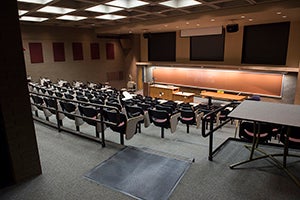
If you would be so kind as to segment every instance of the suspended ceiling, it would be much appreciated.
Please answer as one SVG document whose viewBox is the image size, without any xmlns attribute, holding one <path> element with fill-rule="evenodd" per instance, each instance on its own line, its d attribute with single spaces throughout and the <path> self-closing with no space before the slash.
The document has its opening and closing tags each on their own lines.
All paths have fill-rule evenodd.
<svg viewBox="0 0 300 200">
<path fill-rule="evenodd" d="M 138 1 L 139 5 L 137 6 L 130 0 L 47 0 L 40 0 L 47 3 L 31 3 L 32 0 L 18 0 L 18 6 L 21 24 L 28 24 L 88 28 L 94 29 L 99 33 L 110 34 L 108 33 L 120 34 L 171 31 L 183 29 L 224 25 L 233 23 L 244 24 L 248 24 L 261 22 L 300 21 L 300 0 L 172 0 L 175 2 L 170 2 L 167 0 L 144 0 Z M 67 8 L 66 14 L 58 14 L 53 10 L 48 13 L 46 7 L 50 8 L 57 7 L 61 10 L 61 8 Z M 38 17 L 40 22 L 33 22 L 27 21 L 27 17 Z M 193 5 L 184 6 L 183 3 L 188 3 L 191 1 L 197 4 Z M 75 21 L 68 19 L 73 17 Z"/>
</svg>

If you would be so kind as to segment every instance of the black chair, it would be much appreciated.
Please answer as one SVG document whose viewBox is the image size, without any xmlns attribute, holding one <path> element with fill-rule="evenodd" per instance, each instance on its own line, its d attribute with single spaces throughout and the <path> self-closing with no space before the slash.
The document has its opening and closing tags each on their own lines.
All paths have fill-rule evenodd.
<svg viewBox="0 0 300 200">
<path fill-rule="evenodd" d="M 42 97 L 35 95 L 31 95 L 31 97 L 33 101 L 34 105 L 35 104 L 34 106 L 33 109 L 35 112 L 36 117 L 38 117 L 38 110 L 36 109 L 42 110 L 43 112 L 43 108 L 42 107 L 44 103 L 44 101 Z M 47 116 L 46 119 L 47 120 L 48 120 Z M 37 109 L 34 108 L 35 106 Z"/>
<path fill-rule="evenodd" d="M 288 144 L 289 148 L 291 148 L 300 149 L 300 127 L 290 127 L 290 131 L 288 140 Z M 280 140 L 282 143 L 286 143 L 285 142 L 287 135 L 288 128 L 284 127 L 281 132 L 280 136 Z"/>
<path fill-rule="evenodd" d="M 276 134 L 273 130 L 274 126 L 271 125 L 273 124 L 264 123 L 256 124 L 256 127 L 253 122 L 243 121 L 242 123 L 241 121 L 239 132 L 239 137 L 243 140 L 247 142 L 253 142 L 254 136 L 254 129 L 256 133 L 257 134 L 255 135 L 258 139 L 258 143 L 267 143 L 271 140 L 272 136 L 275 136 Z"/>
<path fill-rule="evenodd" d="M 126 111 L 128 118 L 131 118 L 142 115 L 143 117 L 144 113 L 144 112 L 142 108 L 141 107 L 133 106 L 125 106 Z M 139 132 L 140 134 L 141 132 L 141 124 L 145 121 L 143 120 L 145 119 L 141 120 L 137 123 L 137 127 L 136 128 Z"/>
<path fill-rule="evenodd" d="M 181 109 L 180 111 L 180 115 L 179 119 L 181 123 L 186 124 L 187 128 L 187 133 L 189 133 L 189 125 L 195 125 L 196 123 L 196 119 L 195 112 L 191 109 Z"/>
<path fill-rule="evenodd" d="M 79 95 L 75 97 L 77 98 L 76 99 L 79 101 L 85 102 L 89 102 L 89 100 L 84 96 Z"/>
<path fill-rule="evenodd" d="M 127 119 L 125 115 L 125 114 L 117 112 L 116 110 L 108 109 L 104 108 L 106 109 L 103 109 L 103 115 L 105 119 L 106 120 L 111 123 L 114 123 L 112 124 L 107 124 L 107 125 L 112 131 L 117 132 L 120 134 L 120 142 L 123 146 L 124 144 L 124 135 L 126 132 L 126 128 L 127 122 L 126 124 Z"/>
<path fill-rule="evenodd" d="M 102 100 L 97 98 L 93 98 L 88 100 L 92 103 L 93 103 L 97 104 L 102 105 L 104 104 Z"/>
<path fill-rule="evenodd" d="M 54 92 L 57 97 L 62 98 L 63 97 L 63 93 L 56 91 Z"/>
<path fill-rule="evenodd" d="M 79 110 L 81 115 L 92 119 L 87 119 L 83 118 L 83 121 L 90 125 L 95 126 L 96 136 L 97 137 L 99 137 L 99 133 L 101 130 L 101 124 L 93 119 L 100 119 L 99 118 L 99 116 L 100 110 L 95 108 L 91 106 L 78 105 Z"/>
<path fill-rule="evenodd" d="M 74 99 L 74 96 L 68 93 L 64 93 L 64 97 L 67 99 L 72 99 L 70 100 Z"/>
<path fill-rule="evenodd" d="M 79 118 L 74 116 L 73 114 L 80 114 L 76 112 L 77 107 L 76 104 L 72 103 L 73 102 L 59 101 L 60 105 L 61 105 L 62 111 L 66 112 L 63 114 L 68 117 L 70 119 L 75 120 L 76 131 L 80 131 L 79 126 L 80 125 L 83 123 L 83 120 Z"/>
<path fill-rule="evenodd" d="M 59 117 L 60 113 L 57 113 L 58 108 L 57 101 L 56 99 L 52 98 L 44 97 L 44 101 L 47 107 L 51 109 L 47 109 L 50 110 L 48 111 L 55 115 L 57 114 L 57 116 L 56 117 L 59 124 L 59 125 L 63 125 L 62 122 L 61 118 L 60 120 Z"/>
<path fill-rule="evenodd" d="M 170 128 L 170 114 L 165 110 L 163 110 L 149 109 L 149 113 L 150 121 L 151 122 L 156 126 L 161 127 L 161 138 L 164 138 L 164 129 L 166 128 Z"/>
<path fill-rule="evenodd" d="M 144 111 L 148 111 L 151 107 L 152 109 L 152 105 L 150 104 L 145 103 L 141 102 L 140 102 L 136 104 L 138 105 L 137 106 L 142 108 L 143 110 Z"/>
<path fill-rule="evenodd" d="M 166 111 L 169 115 L 173 114 L 173 108 L 170 106 L 163 105 L 157 104 L 159 105 L 155 105 L 156 110 L 162 110 Z"/>
</svg>

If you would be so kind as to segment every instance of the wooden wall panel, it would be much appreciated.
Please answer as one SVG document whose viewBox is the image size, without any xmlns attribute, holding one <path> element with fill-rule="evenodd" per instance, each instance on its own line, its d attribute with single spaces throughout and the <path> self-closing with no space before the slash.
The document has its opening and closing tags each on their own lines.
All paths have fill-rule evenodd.
<svg viewBox="0 0 300 200">
<path fill-rule="evenodd" d="M 185 86 L 196 87 L 206 89 L 212 89 L 230 91 L 242 92 L 247 93 L 260 94 L 272 96 L 281 96 L 282 88 L 283 75 L 281 74 L 260 73 L 241 71 L 218 70 L 202 69 L 173 68 L 167 68 L 157 67 L 153 69 L 153 77 L 155 82 L 160 83 L 180 85 Z"/>
</svg>

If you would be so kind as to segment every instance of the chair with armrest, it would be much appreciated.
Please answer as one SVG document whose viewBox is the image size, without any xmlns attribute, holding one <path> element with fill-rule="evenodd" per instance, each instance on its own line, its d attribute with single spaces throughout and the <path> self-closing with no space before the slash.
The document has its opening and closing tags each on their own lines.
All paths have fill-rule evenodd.
<svg viewBox="0 0 300 200">
<path fill-rule="evenodd" d="M 300 149 L 300 127 L 290 127 L 288 140 L 288 144 L 289 148 L 291 148 Z M 287 135 L 288 128 L 286 127 L 284 127 L 281 132 L 280 136 L 280 140 L 282 143 L 286 143 L 285 142 Z"/>
<path fill-rule="evenodd" d="M 172 114 L 172 115 L 165 110 L 151 109 L 149 109 L 149 113 L 150 121 L 151 122 L 156 126 L 161 127 L 161 138 L 164 138 L 164 130 L 165 128 L 169 128 L 171 129 L 171 133 L 173 133 L 177 130 L 176 129 L 178 123 L 178 119 L 180 115 L 180 113 L 178 113 Z"/>
<path fill-rule="evenodd" d="M 120 134 L 120 142 L 123 146 L 124 144 L 124 135 L 126 140 L 128 140 L 132 138 L 136 132 L 136 126 L 138 122 L 139 121 L 143 119 L 143 116 L 138 116 L 127 119 L 126 115 L 118 111 L 112 109 L 104 108 L 103 111 L 103 115 L 105 120 L 109 122 L 107 125 L 112 131 L 117 132 Z"/>
<path fill-rule="evenodd" d="M 83 118 L 83 121 L 90 125 L 95 126 L 95 129 L 96 137 L 99 137 L 99 133 L 101 132 L 101 123 L 94 120 L 93 119 L 100 119 L 100 110 L 92 106 L 78 105 L 79 110 L 81 115 L 92 119 L 88 119 Z"/>
<path fill-rule="evenodd" d="M 268 143 L 275 134 L 273 130 L 274 126 L 272 124 L 264 123 L 260 123 L 255 126 L 253 122 L 246 121 L 242 121 L 240 124 L 239 133 L 239 137 L 243 140 L 247 142 L 253 142 L 254 136 L 254 129 L 256 133 L 255 137 L 256 136 L 258 139 L 258 143 Z"/>
<path fill-rule="evenodd" d="M 35 113 L 35 116 L 39 117 L 37 116 L 39 116 L 38 111 L 38 110 L 42 110 L 43 111 L 42 105 L 43 107 L 45 104 L 43 98 L 39 96 L 35 95 L 31 95 L 31 98 L 33 102 L 36 105 L 32 105 L 31 108 Z M 48 120 L 47 116 L 46 119 Z"/>
<path fill-rule="evenodd" d="M 187 128 L 187 133 L 189 133 L 189 126 L 192 125 L 196 125 L 196 128 L 199 128 L 201 120 L 201 117 L 205 114 L 202 112 L 197 110 L 195 111 L 192 109 L 180 109 L 180 115 L 179 119 L 181 123 L 186 124 Z"/>
<path fill-rule="evenodd" d="M 75 121 L 76 131 L 80 131 L 79 126 L 83 124 L 85 122 L 79 117 L 73 116 L 76 115 L 80 115 L 80 113 L 78 109 L 76 104 L 71 102 L 63 101 L 59 101 L 60 107 L 61 105 L 62 111 L 66 112 L 63 114 L 70 119 L 74 120 Z"/>
<path fill-rule="evenodd" d="M 129 105 L 125 106 L 125 107 L 128 118 L 131 118 L 139 116 L 144 116 L 144 112 L 142 108 L 137 106 L 130 106 Z M 141 133 L 141 124 L 144 123 L 144 119 L 140 120 L 137 124 L 137 127 L 136 128 L 139 133 Z"/>
</svg>

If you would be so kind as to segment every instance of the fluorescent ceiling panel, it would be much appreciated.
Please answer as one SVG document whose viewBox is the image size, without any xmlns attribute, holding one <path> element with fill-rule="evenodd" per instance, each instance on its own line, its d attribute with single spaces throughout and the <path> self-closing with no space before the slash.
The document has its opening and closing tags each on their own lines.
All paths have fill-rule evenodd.
<svg viewBox="0 0 300 200">
<path fill-rule="evenodd" d="M 198 5 L 202 4 L 203 3 L 193 0 L 169 0 L 171 1 L 167 1 L 159 3 L 160 4 L 170 7 L 175 8 L 179 8 L 191 6 Z"/>
<path fill-rule="evenodd" d="M 23 15 L 20 19 L 20 21 L 26 21 L 37 22 L 41 22 L 46 20 L 49 18 L 38 17 L 24 16 Z"/>
<path fill-rule="evenodd" d="M 41 12 L 51 13 L 58 14 L 64 14 L 75 11 L 75 9 L 66 8 L 60 7 L 50 6 L 46 6 L 36 11 Z"/>
<path fill-rule="evenodd" d="M 98 16 L 95 18 L 101 19 L 112 20 L 116 20 L 126 18 L 125 16 L 115 15 L 111 14 L 108 14 L 104 15 Z"/>
<path fill-rule="evenodd" d="M 126 8 L 132 8 L 144 5 L 149 4 L 149 3 L 143 1 L 137 0 L 116 0 L 112 1 L 105 4 L 115 6 Z"/>
<path fill-rule="evenodd" d="M 64 16 L 57 17 L 57 19 L 64 20 L 77 21 L 82 20 L 88 18 L 86 17 L 80 16 L 66 15 L 62 15 Z"/>
<path fill-rule="evenodd" d="M 88 11 L 90 11 L 102 13 L 112 13 L 117 11 L 124 10 L 121 8 L 113 7 L 111 6 L 100 5 L 92 7 L 85 9 Z"/>
<path fill-rule="evenodd" d="M 19 16 L 27 13 L 29 11 L 23 10 L 18 10 L 18 12 Z"/>
<path fill-rule="evenodd" d="M 50 2 L 54 0 L 18 0 L 18 2 L 34 3 L 37 4 L 45 4 Z"/>
</svg>

